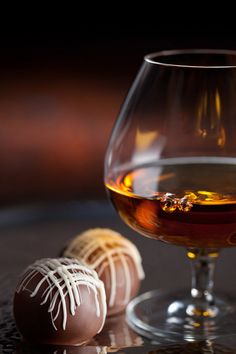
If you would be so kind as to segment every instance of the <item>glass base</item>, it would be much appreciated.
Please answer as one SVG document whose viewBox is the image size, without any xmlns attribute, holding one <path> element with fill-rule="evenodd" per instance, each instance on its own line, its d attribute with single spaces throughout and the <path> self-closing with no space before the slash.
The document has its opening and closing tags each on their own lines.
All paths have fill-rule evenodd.
<svg viewBox="0 0 236 354">
<path fill-rule="evenodd" d="M 185 293 L 181 291 L 176 294 L 166 293 L 158 290 L 154 290 L 145 293 L 137 297 L 130 302 L 127 308 L 127 321 L 131 328 L 143 336 L 158 342 L 164 342 L 189 341 L 213 339 L 223 336 L 236 334 L 236 299 L 234 302 L 230 299 L 217 299 L 214 308 L 216 309 L 214 317 L 195 316 L 188 315 L 188 311 L 191 306 L 191 299 L 187 297 Z"/>
</svg>

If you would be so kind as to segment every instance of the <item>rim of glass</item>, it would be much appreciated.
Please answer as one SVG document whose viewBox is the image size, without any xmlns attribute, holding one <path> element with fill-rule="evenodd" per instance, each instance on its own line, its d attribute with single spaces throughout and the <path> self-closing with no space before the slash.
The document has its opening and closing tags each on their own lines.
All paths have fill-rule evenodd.
<svg viewBox="0 0 236 354">
<path fill-rule="evenodd" d="M 149 63 L 161 66 L 170 67 L 190 68 L 194 68 L 217 69 L 221 69 L 236 68 L 236 64 L 234 65 L 195 65 L 181 64 L 167 63 L 157 60 L 156 58 L 166 57 L 170 57 L 175 55 L 190 54 L 215 54 L 232 55 L 236 57 L 236 50 L 220 49 L 182 49 L 180 50 L 165 50 L 151 53 L 144 56 L 144 60 Z"/>
</svg>

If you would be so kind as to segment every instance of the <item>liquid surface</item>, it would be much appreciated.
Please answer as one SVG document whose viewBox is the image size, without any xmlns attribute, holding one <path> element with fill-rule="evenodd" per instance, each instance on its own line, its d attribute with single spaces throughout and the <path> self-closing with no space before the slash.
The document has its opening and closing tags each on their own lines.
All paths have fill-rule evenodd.
<svg viewBox="0 0 236 354">
<path fill-rule="evenodd" d="M 123 168 L 108 178 L 106 185 L 113 203 L 124 221 L 135 230 L 144 235 L 173 244 L 190 247 L 218 248 L 236 246 L 236 165 L 229 163 L 179 163 L 173 164 L 167 163 L 162 165 L 143 165 L 132 170 Z"/>
</svg>

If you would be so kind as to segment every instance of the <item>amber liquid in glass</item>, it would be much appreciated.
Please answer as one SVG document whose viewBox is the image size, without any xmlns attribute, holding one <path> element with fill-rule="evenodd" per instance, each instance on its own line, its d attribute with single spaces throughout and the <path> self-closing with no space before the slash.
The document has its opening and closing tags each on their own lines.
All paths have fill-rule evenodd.
<svg viewBox="0 0 236 354">
<path fill-rule="evenodd" d="M 134 169 L 130 169 L 126 167 L 121 168 L 106 180 L 106 184 L 111 200 L 123 220 L 131 227 L 144 235 L 169 243 L 186 247 L 219 248 L 236 246 L 236 165 L 233 159 L 221 159 L 216 161 L 213 157 L 210 162 L 190 160 L 184 163 L 180 161 L 173 159 L 157 165 L 149 164 L 139 166 Z"/>
</svg>

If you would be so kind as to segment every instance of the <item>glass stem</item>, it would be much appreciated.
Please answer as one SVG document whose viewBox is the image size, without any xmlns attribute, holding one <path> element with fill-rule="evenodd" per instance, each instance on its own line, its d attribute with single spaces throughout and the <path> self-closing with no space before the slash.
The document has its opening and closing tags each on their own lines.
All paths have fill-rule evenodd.
<svg viewBox="0 0 236 354">
<path fill-rule="evenodd" d="M 207 317 L 214 317 L 218 314 L 218 309 L 215 303 L 214 295 L 213 291 L 214 281 L 214 273 L 216 261 L 218 257 L 218 250 L 212 249 L 191 249 L 187 251 L 187 255 L 191 262 L 192 272 L 192 284 L 191 293 L 192 303 L 188 305 L 186 311 L 188 316 Z"/>
</svg>

